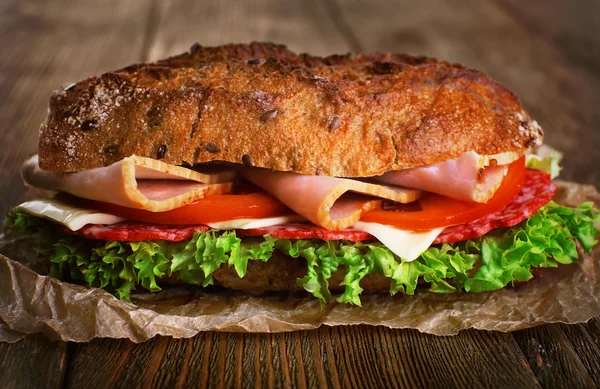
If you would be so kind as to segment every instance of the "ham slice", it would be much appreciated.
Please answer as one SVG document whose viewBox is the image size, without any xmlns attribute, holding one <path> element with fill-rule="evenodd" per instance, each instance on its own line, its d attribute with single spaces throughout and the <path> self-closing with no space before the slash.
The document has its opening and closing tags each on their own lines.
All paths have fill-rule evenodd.
<svg viewBox="0 0 600 389">
<path fill-rule="evenodd" d="M 520 153 L 506 153 L 490 156 L 482 156 L 474 152 L 470 151 L 453 160 L 416 168 L 388 172 L 372 179 L 376 182 L 393 185 L 397 185 L 424 190 L 460 200 L 485 203 L 492 197 L 500 186 L 507 171 L 507 165 L 520 157 Z"/>
<path fill-rule="evenodd" d="M 302 175 L 291 172 L 272 171 L 267 169 L 257 168 L 246 168 L 241 171 L 247 179 L 275 197 L 295 212 L 316 224 L 330 230 L 340 230 L 355 224 L 365 212 L 381 206 L 381 199 L 387 199 L 403 203 L 407 203 L 417 200 L 421 194 L 420 190 L 401 188 L 403 187 L 378 185 L 355 180 L 325 176 L 316 176 Z"/>
<path fill-rule="evenodd" d="M 65 192 L 78 197 L 115 204 L 127 207 L 159 212 L 166 211 L 183 206 L 207 195 L 230 192 L 236 170 L 227 170 L 209 174 L 205 174 L 189 169 L 172 165 L 153 159 L 136 156 L 126 158 L 110 166 L 72 173 L 59 173 L 40 170 L 37 154 L 25 162 L 22 168 L 22 175 L 26 184 L 43 189 Z"/>
</svg>

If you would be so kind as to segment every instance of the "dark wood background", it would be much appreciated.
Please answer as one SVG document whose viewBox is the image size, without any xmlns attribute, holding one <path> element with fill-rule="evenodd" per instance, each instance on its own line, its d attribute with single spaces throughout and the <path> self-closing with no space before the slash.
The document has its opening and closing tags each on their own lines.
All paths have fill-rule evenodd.
<svg viewBox="0 0 600 389">
<path fill-rule="evenodd" d="M 367 51 L 392 51 L 435 56 L 482 70 L 512 88 L 545 130 L 547 143 L 566 153 L 562 178 L 600 186 L 600 2 L 591 0 L 503 0 L 423 1 L 405 0 L 299 1 L 253 0 L 52 1 L 0 0 L 0 156 L 1 213 L 19 202 L 24 192 L 18 172 L 21 161 L 36 151 L 38 126 L 43 120 L 51 91 L 78 79 L 141 61 L 152 60 L 187 50 L 196 41 L 204 45 L 260 40 L 286 43 L 292 50 L 323 54 Z M 549 325 L 510 334 L 466 331 L 454 337 L 435 337 L 412 331 L 363 326 L 330 328 L 282 334 L 254 334 L 205 333 L 184 341 L 162 337 L 137 345 L 125 340 L 98 339 L 86 344 L 57 343 L 35 335 L 14 344 L 0 344 L 0 386 L 4 388 L 55 387 L 304 387 L 600 387 L 600 319 L 579 325 Z"/>
</svg>

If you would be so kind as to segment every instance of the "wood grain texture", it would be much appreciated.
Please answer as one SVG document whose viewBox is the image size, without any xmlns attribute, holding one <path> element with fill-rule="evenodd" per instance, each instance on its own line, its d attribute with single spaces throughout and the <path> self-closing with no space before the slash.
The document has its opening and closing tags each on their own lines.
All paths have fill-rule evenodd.
<svg viewBox="0 0 600 389">
<path fill-rule="evenodd" d="M 47 2 L 13 0 L 0 3 L 0 106 L 0 144 L 2 148 L 0 155 L 0 220 L 8 209 L 21 201 L 25 188 L 22 183 L 19 172 L 22 161 L 36 152 L 39 125 L 45 118 L 49 97 L 52 91 L 79 79 L 101 72 L 124 66 L 141 58 L 142 39 L 147 22 L 147 6 L 141 2 L 113 0 L 98 2 L 60 1 Z M 0 344 L 0 367 L 1 387 L 16 388 L 62 387 L 62 382 L 67 366 L 67 345 L 63 343 L 54 343 L 38 336 L 30 336 L 15 344 Z"/>
<path fill-rule="evenodd" d="M 97 340 L 78 346 L 72 360 L 71 371 L 66 383 L 69 388 L 100 387 L 132 388 L 137 387 L 191 387 L 204 386 L 212 388 L 229 387 L 288 387 L 311 388 L 346 387 L 360 388 L 383 387 L 399 387 L 460 388 L 473 387 L 500 388 L 509 385 L 518 388 L 536 387 L 537 381 L 510 335 L 469 331 L 452 338 L 423 335 L 415 331 L 399 331 L 380 327 L 353 326 L 280 334 L 240 334 L 206 333 L 187 340 L 157 338 L 139 345 L 117 340 Z"/>
<path fill-rule="evenodd" d="M 450 388 L 483 387 L 490 388 L 512 386 L 517 388 L 538 386 L 536 379 L 528 367 L 510 335 L 497 333 L 466 331 L 454 337 L 439 337 L 423 334 L 413 330 L 401 331 L 378 327 L 356 326 L 330 330 L 326 335 L 338 351 L 332 354 L 339 356 L 335 360 L 340 376 L 344 378 L 342 387 L 407 387 Z M 511 370 L 511 375 L 502 373 Z"/>
<path fill-rule="evenodd" d="M 560 329 L 571 344 L 574 352 L 575 353 L 596 387 L 600 387 L 600 367 L 596 361 L 600 361 L 600 349 L 599 345 L 600 339 L 596 336 L 593 335 L 593 331 L 588 331 L 588 329 L 591 325 L 591 323 L 587 325 L 580 324 L 578 325 L 559 325 Z M 592 322 L 598 322 L 598 318 L 592 320 Z"/>
<path fill-rule="evenodd" d="M 600 36 L 597 31 L 600 3 L 589 0 L 569 1 L 467 0 L 452 3 L 440 0 L 407 1 L 367 0 L 298 1 L 252 0 L 219 1 L 159 0 L 58 1 L 46 2 L 9 0 L 0 3 L 0 140 L 4 151 L 0 154 L 1 212 L 18 202 L 24 191 L 18 173 L 20 162 L 36 150 L 38 125 L 44 118 L 50 91 L 75 80 L 143 60 L 152 60 L 187 50 L 194 41 L 204 45 L 261 40 L 283 42 L 292 49 L 321 55 L 351 51 L 392 51 L 437 56 L 483 70 L 516 91 L 529 111 L 545 129 L 548 143 L 567 152 L 563 178 L 600 185 Z M 0 344 L 1 387 L 124 387 L 219 387 L 226 388 L 269 387 L 296 388 L 359 387 L 600 387 L 600 318 L 581 325 L 552 325 L 509 334 L 467 331 L 454 337 L 440 338 L 409 331 L 363 326 L 324 328 L 314 331 L 279 334 L 240 334 L 204 333 L 190 339 L 156 338 L 138 345 L 123 340 L 98 339 L 86 344 L 67 345 L 32 336 L 14 344 Z"/>
<path fill-rule="evenodd" d="M 0 46 L 2 53 L 0 60 L 0 141 L 4 151 L 0 154 L 0 181 L 3 187 L 0 214 L 4 215 L 9 206 L 18 202 L 25 191 L 19 174 L 20 162 L 37 151 L 38 131 L 40 124 L 45 118 L 49 97 L 52 91 L 79 79 L 126 65 L 140 60 L 144 31 L 146 27 L 148 10 L 145 2 L 111 0 L 104 2 L 59 1 L 51 3 L 41 3 L 37 1 L 26 0 L 4 2 L 0 19 Z"/>
<path fill-rule="evenodd" d="M 217 45 L 234 42 L 241 43 L 253 41 L 271 41 L 283 43 L 295 51 L 323 55 L 339 52 L 344 53 L 349 51 L 353 48 L 347 43 L 338 27 L 329 17 L 329 11 L 324 1 L 317 0 L 297 1 L 286 1 L 260 0 L 206 1 L 171 0 L 159 2 L 156 20 L 156 26 L 150 46 L 148 59 L 154 60 L 186 51 L 195 41 L 205 46 Z"/>
<path fill-rule="evenodd" d="M 565 178 L 600 186 L 600 115 L 597 110 L 600 105 L 600 36 L 597 32 L 600 24 L 600 3 L 596 1 L 577 0 L 568 2 L 535 0 L 526 3 L 516 0 L 496 0 L 499 6 L 538 42 L 543 42 L 543 47 L 556 53 L 559 62 L 545 64 L 550 74 L 558 76 L 550 82 L 554 84 L 561 98 L 546 95 L 547 88 L 540 89 L 542 98 L 538 98 L 543 115 L 547 116 L 551 131 L 549 140 L 558 147 L 565 145 L 564 151 L 568 153 L 565 163 Z M 561 127 L 551 121 L 555 115 L 561 117 L 567 115 L 565 126 Z M 560 110 L 553 113 L 553 109 Z"/>
<path fill-rule="evenodd" d="M 596 387 L 594 380 L 586 370 L 585 366 L 580 359 L 574 349 L 573 345 L 567 338 L 558 325 L 548 325 L 514 333 L 514 337 L 523 351 L 526 359 L 542 386 L 546 388 L 589 388 Z"/>
<path fill-rule="evenodd" d="M 41 335 L 32 335 L 19 342 L 11 344 L 5 343 L 0 343 L 0 386 L 4 389 L 51 388 L 62 388 L 67 368 L 68 360 L 67 343 L 51 341 Z"/>
</svg>

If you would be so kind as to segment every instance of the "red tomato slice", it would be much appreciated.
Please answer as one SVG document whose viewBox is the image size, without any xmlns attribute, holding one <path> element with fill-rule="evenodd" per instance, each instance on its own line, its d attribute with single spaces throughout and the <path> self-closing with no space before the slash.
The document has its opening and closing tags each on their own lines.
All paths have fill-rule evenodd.
<svg viewBox="0 0 600 389">
<path fill-rule="evenodd" d="M 161 212 L 153 212 L 145 210 L 135 209 L 97 201 L 90 201 L 90 206 L 104 212 L 110 213 L 128 219 L 158 224 L 202 224 L 242 218 L 266 218 L 294 214 L 290 209 L 276 199 L 263 192 L 229 195 L 218 195 L 208 196 L 197 201 L 169 211 Z"/>
<path fill-rule="evenodd" d="M 519 193 L 525 177 L 525 156 L 510 164 L 507 173 L 500 187 L 490 201 L 483 203 L 465 202 L 430 193 L 426 193 L 418 200 L 418 204 L 396 205 L 394 210 L 379 209 L 370 211 L 362 216 L 361 221 L 378 223 L 393 226 L 401 229 L 424 230 L 453 225 L 465 224 L 505 208 L 515 197 Z"/>
</svg>

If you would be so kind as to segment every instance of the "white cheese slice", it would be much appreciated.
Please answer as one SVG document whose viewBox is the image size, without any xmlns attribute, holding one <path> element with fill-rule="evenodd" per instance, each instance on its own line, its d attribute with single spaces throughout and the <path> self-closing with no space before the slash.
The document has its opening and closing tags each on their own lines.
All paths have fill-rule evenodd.
<svg viewBox="0 0 600 389">
<path fill-rule="evenodd" d="M 127 219 L 110 214 L 87 208 L 76 207 L 65 202 L 53 198 L 51 199 L 42 199 L 26 202 L 18 206 L 20 208 L 31 214 L 48 219 L 65 226 L 74 232 L 87 224 L 100 224 L 107 225 L 119 223 Z M 211 228 L 227 230 L 230 229 L 246 229 L 261 228 L 290 223 L 302 222 L 307 220 L 298 215 L 288 215 L 279 217 L 256 219 L 237 219 L 206 224 Z"/>
<path fill-rule="evenodd" d="M 383 224 L 363 222 L 360 221 L 354 224 L 352 228 L 366 232 L 374 236 L 389 249 L 395 254 L 407 261 L 412 261 L 418 258 L 420 254 L 427 250 L 445 227 L 442 227 L 423 232 L 410 231 L 397 229 Z"/>
<path fill-rule="evenodd" d="M 76 207 L 56 199 L 42 199 L 25 202 L 17 207 L 20 208 L 33 215 L 48 219 L 65 226 L 74 232 L 87 224 L 114 224 L 125 220 L 125 219 L 114 215 L 101 212 L 93 209 Z"/>
<path fill-rule="evenodd" d="M 306 221 L 307 220 L 298 215 L 288 215 L 286 216 L 257 219 L 237 219 L 219 222 L 206 223 L 209 227 L 217 229 L 227 230 L 232 229 L 248 229 L 261 228 L 291 223 Z"/>
</svg>

